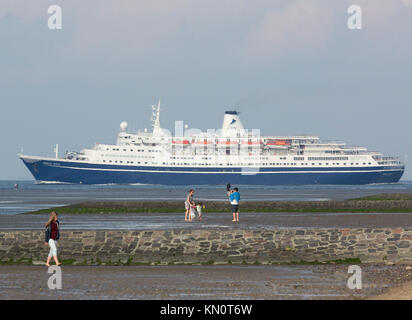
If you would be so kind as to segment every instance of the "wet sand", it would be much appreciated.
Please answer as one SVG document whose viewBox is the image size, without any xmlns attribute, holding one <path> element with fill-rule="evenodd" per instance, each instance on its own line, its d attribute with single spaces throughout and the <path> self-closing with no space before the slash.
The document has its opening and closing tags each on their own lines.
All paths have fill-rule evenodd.
<svg viewBox="0 0 412 320">
<path fill-rule="evenodd" d="M 363 287 L 360 291 L 347 288 L 348 265 L 245 266 L 82 266 L 62 266 L 62 290 L 51 290 L 46 286 L 49 275 L 45 266 L 0 266 L 0 299 L 76 299 L 83 300 L 106 299 L 271 299 L 363 299 L 381 294 L 389 288 L 407 283 L 412 276 L 412 271 L 401 265 L 394 266 L 361 264 Z"/>
<path fill-rule="evenodd" d="M 402 284 L 388 289 L 382 294 L 369 297 L 367 298 L 370 300 L 412 300 L 412 281 L 408 281 L 408 282 Z"/>
<path fill-rule="evenodd" d="M 110 230 L 117 229 L 130 230 L 177 229 L 194 228 L 199 229 L 206 228 L 225 229 L 230 228 L 243 229 L 301 228 L 299 229 L 318 228 L 369 228 L 412 227 L 412 213 L 280 213 L 240 213 L 240 223 L 233 223 L 231 213 L 204 213 L 202 221 L 184 222 L 184 212 L 180 214 L 174 213 L 159 213 L 119 214 L 61 214 L 59 218 L 62 230 Z M 47 214 L 33 215 L 0 216 L 0 230 L 43 230 L 44 223 L 48 218 Z"/>
<path fill-rule="evenodd" d="M 12 182 L 7 189 L 0 189 L 0 214 L 15 214 L 53 207 L 69 205 L 86 201 L 172 201 L 179 199 L 184 203 L 187 187 L 147 186 L 109 186 L 63 185 L 33 185 L 28 189 L 23 186 L 18 190 L 14 190 Z M 265 201 L 266 200 L 289 201 L 312 200 L 341 200 L 361 196 L 365 196 L 382 192 L 391 192 L 390 188 L 395 186 L 390 185 L 386 187 L 356 187 L 355 190 L 336 187 L 325 188 L 319 187 L 290 187 L 282 188 L 242 187 L 242 200 L 246 201 L 251 200 Z M 204 202 L 213 201 L 227 201 L 226 192 L 226 186 L 212 186 L 208 187 L 196 187 L 196 199 Z M 394 185 L 400 188 L 404 187 L 410 191 L 410 186 Z M 395 188 L 394 192 L 401 190 Z"/>
</svg>

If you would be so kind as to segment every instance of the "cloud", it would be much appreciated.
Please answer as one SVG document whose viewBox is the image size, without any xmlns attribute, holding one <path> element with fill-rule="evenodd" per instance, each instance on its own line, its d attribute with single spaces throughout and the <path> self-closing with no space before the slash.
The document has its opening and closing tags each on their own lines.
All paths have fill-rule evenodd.
<svg viewBox="0 0 412 320">
<path fill-rule="evenodd" d="M 258 25 L 251 30 L 246 37 L 246 46 L 245 53 L 250 58 L 255 58 L 262 61 L 275 58 L 293 51 L 313 52 L 320 48 L 324 47 L 332 33 L 334 28 L 334 13 L 330 6 L 324 6 L 320 5 L 319 1 L 305 0 L 299 0 L 280 10 L 273 10 L 265 13 Z"/>
<path fill-rule="evenodd" d="M 43 0 L 30 1 L 22 0 L 3 0 L 0 10 L 0 18 L 10 15 L 17 19 L 23 28 L 30 28 L 35 24 L 44 23 L 45 29 L 41 32 L 47 32 L 47 8 L 51 3 L 61 5 L 63 12 L 63 26 L 64 42 L 55 41 L 51 43 L 57 56 L 84 59 L 99 59 L 109 61 L 119 61 L 126 58 L 150 57 L 164 52 L 168 57 L 188 54 L 188 49 L 204 58 L 230 60 L 263 63 L 296 53 L 304 57 L 309 57 L 325 50 L 333 38 L 340 36 L 346 29 L 347 9 L 354 1 L 306 0 L 282 0 L 278 1 L 264 0 L 255 1 L 243 0 L 212 0 L 208 1 L 176 0 L 133 1 L 127 0 L 98 1 L 94 0 L 83 1 Z M 378 38 L 392 37 L 394 30 L 410 28 L 412 0 L 394 0 L 388 1 L 366 0 L 358 0 L 355 2 L 363 8 L 363 36 L 377 42 Z"/>
<path fill-rule="evenodd" d="M 354 3 L 352 0 L 347 0 L 343 2 L 335 2 L 320 0 L 293 0 L 282 8 L 274 8 L 266 11 L 257 24 L 252 27 L 246 35 L 243 52 L 246 59 L 257 62 L 264 63 L 292 54 L 298 54 L 302 57 L 307 57 L 325 50 L 332 40 L 338 37 L 342 37 L 346 31 L 346 22 L 348 17 L 347 8 Z M 393 43 L 398 42 L 404 48 L 405 36 L 411 32 L 412 11 L 408 9 L 412 6 L 412 0 L 395 0 L 387 1 L 365 0 L 357 0 L 355 3 L 361 7 L 363 16 L 363 29 L 361 35 L 365 41 L 370 41 L 377 45 L 380 39 L 390 39 Z M 400 38 L 399 34 L 405 35 Z"/>
<path fill-rule="evenodd" d="M 170 38 L 177 33 L 184 17 L 181 13 L 187 4 L 189 0 L 160 1 L 135 1 L 117 0 L 119 1 L 101 2 L 97 5 L 83 5 L 82 1 L 78 2 L 77 9 L 71 9 L 74 19 L 73 23 L 75 35 L 67 49 L 72 53 L 83 55 L 93 54 L 100 51 L 110 53 L 115 53 L 121 55 L 138 55 L 150 52 L 157 47 L 159 41 Z M 83 10 L 77 10 L 80 6 Z"/>
<path fill-rule="evenodd" d="M 393 17 L 399 14 L 405 8 L 405 4 L 403 2 L 408 0 L 374 1 L 376 0 L 358 0 L 357 3 L 362 9 L 363 18 L 365 29 L 384 28 L 388 26 L 388 22 L 393 19 Z"/>
<path fill-rule="evenodd" d="M 6 16 L 11 16 L 18 22 L 20 27 L 30 29 L 30 26 L 37 25 L 43 21 L 46 32 L 48 15 L 47 8 L 52 4 L 60 5 L 62 9 L 63 21 L 63 32 L 67 38 L 65 45 L 59 47 L 59 54 L 70 56 L 97 56 L 101 54 L 107 57 L 114 54 L 121 56 L 147 53 L 156 48 L 159 41 L 169 39 L 178 33 L 186 18 L 185 10 L 191 2 L 190 0 L 174 0 L 138 1 L 123 0 L 107 1 L 98 1 L 92 0 L 88 1 L 72 0 L 68 2 L 60 0 L 51 1 L 47 0 L 26 1 L 22 0 L 3 0 L 0 9 L 0 19 Z"/>
<path fill-rule="evenodd" d="M 402 0 L 403 4 L 407 7 L 412 6 L 412 0 Z"/>
<path fill-rule="evenodd" d="M 2 0 L 0 7 L 0 19 L 7 15 L 11 15 L 25 22 L 29 22 L 37 19 L 42 16 L 47 17 L 47 9 L 50 4 L 50 1 L 44 0 L 29 1 L 19 0 Z"/>
</svg>

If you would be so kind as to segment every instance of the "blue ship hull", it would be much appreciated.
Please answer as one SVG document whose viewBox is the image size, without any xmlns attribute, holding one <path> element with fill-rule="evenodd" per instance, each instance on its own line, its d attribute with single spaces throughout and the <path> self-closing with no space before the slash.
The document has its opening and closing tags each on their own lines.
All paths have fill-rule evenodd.
<svg viewBox="0 0 412 320">
<path fill-rule="evenodd" d="M 404 173 L 404 165 L 383 167 L 371 167 L 319 168 L 301 167 L 287 168 L 260 168 L 254 173 L 242 173 L 241 168 L 228 168 L 210 167 L 204 168 L 158 167 L 111 165 L 94 164 L 55 159 L 36 159 L 21 157 L 24 163 L 37 181 L 42 182 L 85 184 L 133 184 L 137 183 L 146 184 L 179 185 L 208 185 L 225 184 L 229 182 L 233 184 L 256 185 L 278 185 L 343 184 L 357 185 L 379 183 L 397 183 Z"/>
</svg>

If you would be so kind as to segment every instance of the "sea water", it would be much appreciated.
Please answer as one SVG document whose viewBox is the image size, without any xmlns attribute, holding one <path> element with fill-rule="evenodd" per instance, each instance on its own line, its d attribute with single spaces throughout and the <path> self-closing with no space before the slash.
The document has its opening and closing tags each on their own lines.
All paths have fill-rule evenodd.
<svg viewBox="0 0 412 320">
<path fill-rule="evenodd" d="M 193 188 L 195 192 L 195 199 L 205 201 L 227 201 L 226 190 L 226 185 L 188 186 L 132 185 L 83 185 L 61 184 L 37 184 L 33 181 L 0 180 L 0 215 L 13 215 L 36 210 L 88 201 L 135 201 L 144 200 L 157 201 L 178 200 L 184 201 L 188 189 Z M 357 185 L 319 185 L 297 186 L 238 186 L 243 201 L 315 201 L 340 200 L 365 196 L 381 193 L 412 192 L 412 181 L 403 181 L 393 184 Z M 17 184 L 18 188 L 13 187 Z"/>
</svg>

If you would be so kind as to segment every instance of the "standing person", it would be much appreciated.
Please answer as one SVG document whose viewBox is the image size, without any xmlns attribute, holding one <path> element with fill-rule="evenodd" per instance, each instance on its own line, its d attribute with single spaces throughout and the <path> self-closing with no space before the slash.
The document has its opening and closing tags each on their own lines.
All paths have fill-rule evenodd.
<svg viewBox="0 0 412 320">
<path fill-rule="evenodd" d="M 229 197 L 229 200 L 232 206 L 233 219 L 232 222 L 239 222 L 239 209 L 240 193 L 238 192 L 238 188 L 235 187 L 233 190 L 229 190 L 227 193 Z"/>
<path fill-rule="evenodd" d="M 185 221 L 192 221 L 191 216 L 191 208 L 196 205 L 193 199 L 194 190 L 192 189 L 190 189 L 187 195 L 185 202 Z"/>
<path fill-rule="evenodd" d="M 62 264 L 58 261 L 57 254 L 57 241 L 60 237 L 59 228 L 58 214 L 57 213 L 53 211 L 50 215 L 48 222 L 45 225 L 46 229 L 45 234 L 45 243 L 50 246 L 50 249 L 46 264 L 49 268 L 51 258 L 53 257 L 55 262 L 57 266 Z"/>
</svg>

